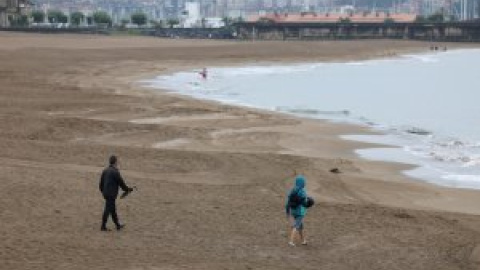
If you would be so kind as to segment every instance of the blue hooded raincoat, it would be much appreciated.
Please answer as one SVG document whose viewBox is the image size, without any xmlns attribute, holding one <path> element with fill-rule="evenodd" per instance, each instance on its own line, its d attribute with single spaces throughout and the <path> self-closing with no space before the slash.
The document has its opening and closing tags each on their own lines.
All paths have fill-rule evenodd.
<svg viewBox="0 0 480 270">
<path fill-rule="evenodd" d="M 289 206 L 289 198 L 291 194 L 297 193 L 300 198 L 301 196 L 302 200 L 306 200 L 307 199 L 307 195 L 305 190 L 306 180 L 304 176 L 302 175 L 298 175 L 295 180 L 295 186 L 289 193 L 287 197 L 286 206 L 285 204 L 286 213 L 287 215 L 291 215 L 295 217 L 304 217 L 307 211 L 306 207 L 302 205 L 296 206 L 298 207 L 293 208 Z"/>
</svg>

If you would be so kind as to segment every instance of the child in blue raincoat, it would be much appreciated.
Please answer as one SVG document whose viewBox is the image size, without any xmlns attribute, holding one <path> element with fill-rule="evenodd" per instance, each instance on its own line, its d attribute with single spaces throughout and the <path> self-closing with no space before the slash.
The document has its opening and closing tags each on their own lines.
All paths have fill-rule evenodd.
<svg viewBox="0 0 480 270">
<path fill-rule="evenodd" d="M 288 195 L 285 207 L 287 218 L 291 218 L 292 222 L 292 229 L 290 235 L 289 241 L 289 245 L 295 246 L 295 238 L 298 236 L 300 238 L 302 245 L 308 244 L 305 238 L 303 220 L 306 214 L 307 210 L 305 203 L 307 199 L 307 195 L 305 190 L 306 178 L 300 174 L 295 176 L 295 185 L 290 191 Z"/>
</svg>

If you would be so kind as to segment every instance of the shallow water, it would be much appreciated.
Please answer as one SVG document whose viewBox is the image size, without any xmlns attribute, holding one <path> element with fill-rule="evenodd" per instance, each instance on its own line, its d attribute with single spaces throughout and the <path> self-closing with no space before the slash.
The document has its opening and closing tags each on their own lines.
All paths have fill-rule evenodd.
<svg viewBox="0 0 480 270">
<path fill-rule="evenodd" d="M 398 149 L 369 149 L 356 151 L 362 156 L 371 159 L 396 161 L 422 165 L 417 169 L 405 173 L 437 184 L 456 187 L 480 189 L 480 84 L 479 72 L 480 62 L 480 50 L 460 50 L 422 55 L 407 55 L 393 59 L 343 63 L 328 63 L 281 66 L 254 66 L 238 68 L 210 68 L 208 80 L 203 80 L 197 71 L 182 72 L 167 76 L 161 76 L 148 82 L 153 87 L 166 88 L 179 93 L 199 98 L 215 100 L 237 105 L 249 106 L 299 115 L 305 117 L 342 121 L 368 126 L 385 134 L 384 136 L 342 136 L 347 139 L 385 143 L 398 146 Z"/>
</svg>

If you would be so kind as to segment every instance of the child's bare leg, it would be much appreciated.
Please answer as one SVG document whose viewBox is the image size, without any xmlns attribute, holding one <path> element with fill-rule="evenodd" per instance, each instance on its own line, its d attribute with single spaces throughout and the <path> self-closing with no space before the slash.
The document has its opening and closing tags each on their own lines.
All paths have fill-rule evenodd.
<svg viewBox="0 0 480 270">
<path fill-rule="evenodd" d="M 305 234 L 303 228 L 299 230 L 298 233 L 302 244 L 305 245 L 307 242 L 305 236 Z"/>
<path fill-rule="evenodd" d="M 295 244 L 295 240 L 297 232 L 297 229 L 296 228 L 292 228 L 290 236 L 290 242 L 288 243 L 292 244 L 290 245 Z"/>
</svg>

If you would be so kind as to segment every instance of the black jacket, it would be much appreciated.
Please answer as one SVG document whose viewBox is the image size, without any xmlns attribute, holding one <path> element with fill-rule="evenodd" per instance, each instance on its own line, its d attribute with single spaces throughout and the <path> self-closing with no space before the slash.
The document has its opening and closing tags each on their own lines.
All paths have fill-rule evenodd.
<svg viewBox="0 0 480 270">
<path fill-rule="evenodd" d="M 99 184 L 99 188 L 105 198 L 116 198 L 118 195 L 119 186 L 124 191 L 128 191 L 128 187 L 125 183 L 117 168 L 110 166 L 103 170 Z"/>
</svg>

